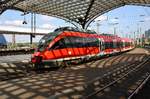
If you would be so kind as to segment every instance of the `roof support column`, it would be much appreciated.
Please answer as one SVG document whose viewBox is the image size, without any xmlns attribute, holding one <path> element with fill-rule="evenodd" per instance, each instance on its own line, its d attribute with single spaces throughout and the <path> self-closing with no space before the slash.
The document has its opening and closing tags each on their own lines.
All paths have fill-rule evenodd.
<svg viewBox="0 0 150 99">
<path fill-rule="evenodd" d="M 90 4 L 88 8 L 85 16 L 83 21 L 81 22 L 82 28 L 85 28 L 85 23 L 86 25 L 87 18 L 90 12 L 95 0 L 91 0 Z"/>
</svg>

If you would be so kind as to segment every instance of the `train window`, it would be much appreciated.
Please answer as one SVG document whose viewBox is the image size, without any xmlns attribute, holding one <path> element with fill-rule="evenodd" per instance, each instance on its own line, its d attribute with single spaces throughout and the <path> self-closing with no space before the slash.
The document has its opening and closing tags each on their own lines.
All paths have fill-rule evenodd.
<svg viewBox="0 0 150 99">
<path fill-rule="evenodd" d="M 113 42 L 113 48 L 117 48 L 117 42 Z"/>
<path fill-rule="evenodd" d="M 125 42 L 125 47 L 127 47 L 127 42 Z"/>
<path fill-rule="evenodd" d="M 113 48 L 113 42 L 110 42 L 110 46 L 108 47 Z"/>
<path fill-rule="evenodd" d="M 123 42 L 123 47 L 125 47 L 125 42 Z"/>
<path fill-rule="evenodd" d="M 105 48 L 108 49 L 113 48 L 117 48 L 118 47 L 118 43 L 116 42 L 105 42 Z"/>
<path fill-rule="evenodd" d="M 44 50 L 49 44 L 53 39 L 54 37 L 55 39 L 56 35 L 52 33 L 50 33 L 42 37 L 40 41 L 39 42 L 38 46 L 37 51 L 44 51 Z"/>
<path fill-rule="evenodd" d="M 116 43 L 117 48 L 120 48 L 120 42 L 116 42 L 117 44 Z"/>
<path fill-rule="evenodd" d="M 106 50 L 107 49 L 111 48 L 111 42 L 106 42 L 105 45 Z"/>
<path fill-rule="evenodd" d="M 98 44 L 99 44 L 98 42 L 99 42 L 98 39 L 95 39 L 95 38 L 83 38 L 83 37 L 67 37 L 69 39 L 69 42 L 67 42 L 72 44 L 72 47 L 91 47 L 91 46 L 99 46 Z M 66 46 L 69 47 L 69 46 Z M 68 44 L 67 44 L 68 45 Z"/>
<path fill-rule="evenodd" d="M 66 47 L 70 48 L 71 47 L 82 47 L 83 43 L 83 38 L 79 37 L 66 37 L 65 39 L 65 43 Z"/>
<path fill-rule="evenodd" d="M 121 40 L 120 45 L 121 49 L 123 46 L 123 42 Z"/>
<path fill-rule="evenodd" d="M 86 47 L 99 47 L 99 43 L 98 39 L 93 38 L 89 38 L 77 37 L 66 37 L 62 39 L 54 44 L 51 49 L 55 49 L 68 48 L 77 47 L 75 48 Z"/>
<path fill-rule="evenodd" d="M 56 42 L 50 49 L 60 49 L 65 48 L 64 38 L 62 38 L 62 39 Z"/>
<path fill-rule="evenodd" d="M 126 47 L 130 46 L 130 42 L 125 42 L 125 47 Z"/>
<path fill-rule="evenodd" d="M 121 41 L 120 43 L 120 47 L 123 47 L 123 43 Z"/>
<path fill-rule="evenodd" d="M 105 42 L 105 47 L 107 50 L 107 42 Z"/>
<path fill-rule="evenodd" d="M 73 40 L 74 39 L 67 37 L 66 36 L 64 40 L 65 48 L 67 48 L 72 47 L 73 43 L 72 39 Z"/>
<path fill-rule="evenodd" d="M 105 49 L 108 49 L 109 47 L 109 42 L 105 42 Z"/>
<path fill-rule="evenodd" d="M 99 40 L 96 38 L 84 38 L 84 47 L 99 47 Z"/>
</svg>

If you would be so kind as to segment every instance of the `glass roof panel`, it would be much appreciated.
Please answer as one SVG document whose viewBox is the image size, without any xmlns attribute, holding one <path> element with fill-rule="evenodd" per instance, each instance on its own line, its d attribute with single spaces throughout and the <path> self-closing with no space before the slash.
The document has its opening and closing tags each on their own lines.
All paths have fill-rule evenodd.
<svg viewBox="0 0 150 99">
<path fill-rule="evenodd" d="M 81 25 L 84 27 L 89 26 L 87 25 L 97 17 L 102 14 L 118 7 L 123 6 L 127 4 L 131 4 L 140 5 L 138 4 L 145 5 L 146 6 L 150 4 L 150 0 L 0 0 L 0 14 L 4 12 L 5 10 L 10 9 L 14 9 L 22 11 L 33 12 L 40 14 L 49 15 L 47 16 L 52 16 L 68 20 L 75 22 Z"/>
</svg>

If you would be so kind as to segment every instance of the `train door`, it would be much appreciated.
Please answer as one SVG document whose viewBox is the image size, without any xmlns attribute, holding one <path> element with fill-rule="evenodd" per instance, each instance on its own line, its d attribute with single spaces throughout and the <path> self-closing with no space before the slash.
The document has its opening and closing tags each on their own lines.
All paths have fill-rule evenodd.
<svg viewBox="0 0 150 99">
<path fill-rule="evenodd" d="M 115 38 L 113 41 L 113 49 L 116 49 L 117 47 L 117 40 Z"/>
<path fill-rule="evenodd" d="M 105 48 L 104 44 L 104 40 L 99 38 L 99 45 L 100 51 L 103 51 Z"/>
<path fill-rule="evenodd" d="M 122 51 L 126 50 L 125 49 L 125 42 L 126 41 L 122 40 Z"/>
</svg>

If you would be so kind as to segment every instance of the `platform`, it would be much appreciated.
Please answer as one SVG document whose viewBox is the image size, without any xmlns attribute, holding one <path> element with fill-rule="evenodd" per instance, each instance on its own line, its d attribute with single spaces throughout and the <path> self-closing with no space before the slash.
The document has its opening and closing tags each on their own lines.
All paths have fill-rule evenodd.
<svg viewBox="0 0 150 99">
<path fill-rule="evenodd" d="M 144 49 L 139 48 L 135 49 L 130 52 L 124 53 L 120 55 L 106 58 L 100 60 L 94 61 L 80 65 L 71 66 L 64 69 L 65 68 L 60 69 L 56 71 L 50 71 L 46 73 L 38 74 L 29 74 L 31 75 L 26 74 L 22 77 L 19 77 L 15 79 L 0 81 L 0 99 L 5 99 L 9 98 L 16 99 L 22 98 L 35 99 L 45 99 L 54 95 L 66 93 L 70 92 L 73 90 L 83 90 L 83 88 L 82 86 L 87 84 L 88 82 L 93 80 L 98 77 L 102 76 L 111 70 L 114 69 L 119 66 L 124 64 L 128 64 L 132 62 L 137 61 L 142 62 L 148 55 L 149 51 L 145 49 Z M 71 97 L 79 97 L 75 95 Z M 67 98 L 61 98 L 64 99 L 69 99 Z M 140 51 L 140 55 L 139 53 Z"/>
</svg>

